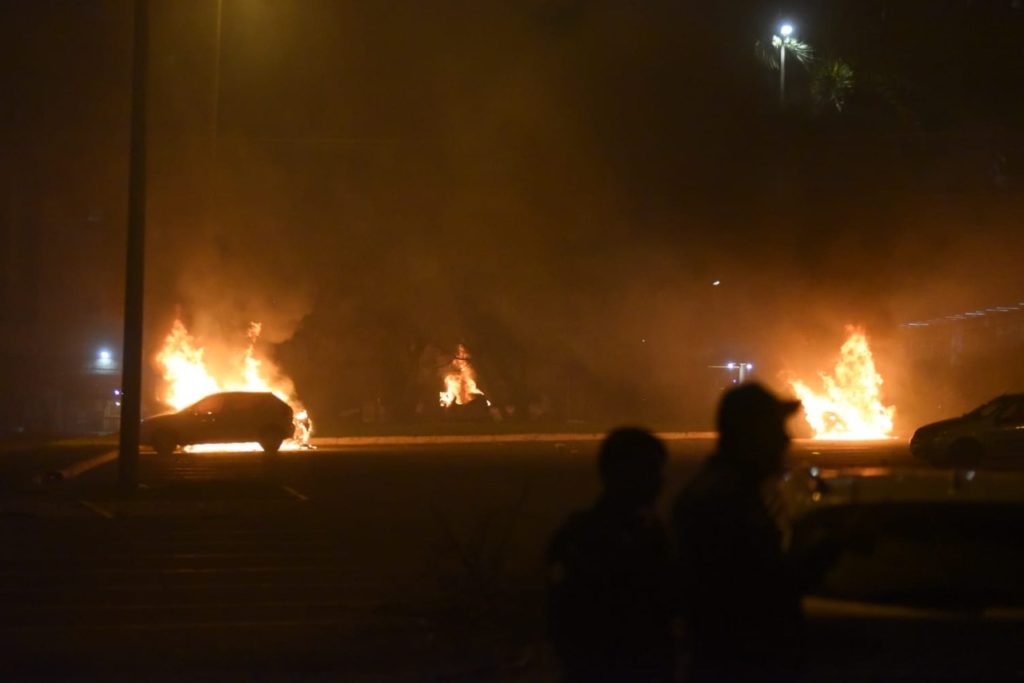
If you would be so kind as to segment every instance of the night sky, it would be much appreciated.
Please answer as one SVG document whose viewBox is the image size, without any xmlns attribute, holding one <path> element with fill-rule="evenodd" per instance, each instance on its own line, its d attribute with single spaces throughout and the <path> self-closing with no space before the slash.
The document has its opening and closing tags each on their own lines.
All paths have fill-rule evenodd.
<svg viewBox="0 0 1024 683">
<path fill-rule="evenodd" d="M 793 3 L 541 0 L 465 2 L 223 0 L 218 89 L 215 6 L 211 0 L 153 0 L 151 13 L 146 341 L 150 356 L 176 314 L 207 338 L 243 343 L 247 321 L 261 319 L 270 351 L 315 413 L 331 416 L 372 396 L 408 412 L 415 399 L 418 362 L 464 342 L 474 353 L 485 390 L 510 402 L 579 390 L 595 415 L 703 418 L 714 390 L 706 365 L 742 357 L 756 361 L 770 384 L 782 369 L 810 374 L 836 353 L 847 322 L 865 325 L 880 349 L 895 348 L 900 323 L 1024 300 L 1024 2 L 843 0 Z M 119 347 L 127 193 L 132 7 L 127 1 L 7 0 L 0 7 L 0 235 L 0 323 L 7 387 L 27 386 L 35 367 L 68 365 L 103 344 Z M 766 40 L 784 18 L 823 60 L 842 59 L 855 79 L 841 110 L 814 101 L 815 73 L 792 60 L 787 65 L 787 105 L 778 104 L 777 74 L 756 58 L 755 42 Z M 900 369 L 896 351 L 878 361 L 897 397 L 911 404 L 916 379 Z M 979 377 L 979 392 L 995 386 L 997 378 Z"/>
</svg>

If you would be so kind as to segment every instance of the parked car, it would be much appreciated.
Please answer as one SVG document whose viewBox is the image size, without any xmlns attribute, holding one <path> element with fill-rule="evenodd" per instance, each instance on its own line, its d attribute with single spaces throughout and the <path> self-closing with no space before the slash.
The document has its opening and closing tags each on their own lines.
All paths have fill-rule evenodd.
<svg viewBox="0 0 1024 683">
<path fill-rule="evenodd" d="M 832 542 L 838 551 L 837 559 L 803 602 L 807 620 L 807 681 L 915 680 L 1013 680 L 1021 675 L 1020 644 L 1024 629 L 1024 546 L 1018 541 L 1024 534 L 1024 476 L 1017 473 L 964 470 L 891 471 L 885 468 L 821 471 L 813 470 L 790 474 L 782 489 L 787 514 L 786 534 L 794 557 L 816 544 Z"/>
<path fill-rule="evenodd" d="M 1012 456 L 1024 456 L 1024 394 L 1007 394 L 997 398 L 960 417 L 925 425 L 915 432 L 910 442 L 910 450 L 913 455 L 934 464 L 968 466 L 1005 464 Z"/>
<path fill-rule="evenodd" d="M 170 455 L 179 446 L 207 443 L 258 442 L 266 453 L 277 453 L 284 439 L 291 437 L 295 431 L 293 411 L 285 402 L 268 392 L 225 392 L 211 395 L 180 411 L 151 417 L 142 421 L 140 439 L 141 443 L 151 446 L 159 455 Z"/>
</svg>

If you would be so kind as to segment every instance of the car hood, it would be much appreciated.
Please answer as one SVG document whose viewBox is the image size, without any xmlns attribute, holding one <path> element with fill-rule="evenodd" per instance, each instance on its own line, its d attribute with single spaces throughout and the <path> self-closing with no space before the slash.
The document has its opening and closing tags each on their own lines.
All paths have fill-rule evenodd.
<svg viewBox="0 0 1024 683">
<path fill-rule="evenodd" d="M 930 423 L 919 428 L 915 433 L 916 436 L 920 436 L 937 433 L 949 428 L 962 425 L 966 419 L 962 417 L 957 417 Z"/>
<path fill-rule="evenodd" d="M 173 416 L 175 416 L 179 413 L 175 411 L 171 411 L 167 412 L 161 413 L 143 418 L 142 422 L 147 422 L 161 419 Z"/>
<path fill-rule="evenodd" d="M 156 425 L 172 422 L 180 414 L 176 412 L 168 412 L 147 417 L 141 420 L 141 425 L 144 427 L 149 427 Z"/>
</svg>

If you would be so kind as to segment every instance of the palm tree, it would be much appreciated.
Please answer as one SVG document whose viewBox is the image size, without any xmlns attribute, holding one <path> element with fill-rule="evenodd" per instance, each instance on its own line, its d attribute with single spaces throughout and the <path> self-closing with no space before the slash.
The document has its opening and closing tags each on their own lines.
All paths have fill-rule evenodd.
<svg viewBox="0 0 1024 683">
<path fill-rule="evenodd" d="M 814 61 L 814 51 L 808 44 L 791 36 L 781 36 L 773 34 L 770 45 L 756 41 L 755 46 L 755 52 L 760 60 L 771 69 L 780 71 L 780 101 L 785 102 L 785 55 L 789 54 L 806 67 Z"/>
<path fill-rule="evenodd" d="M 837 58 L 828 58 L 814 65 L 811 74 L 811 95 L 817 108 L 834 107 L 837 112 L 842 111 L 848 97 L 855 85 L 854 71 L 850 65 L 841 59 Z"/>
</svg>

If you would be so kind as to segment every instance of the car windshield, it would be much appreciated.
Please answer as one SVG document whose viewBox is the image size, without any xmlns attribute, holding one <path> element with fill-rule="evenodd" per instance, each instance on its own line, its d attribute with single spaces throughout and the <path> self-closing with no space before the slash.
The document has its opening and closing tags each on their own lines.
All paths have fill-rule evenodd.
<svg viewBox="0 0 1024 683">
<path fill-rule="evenodd" d="M 972 610 L 993 607 L 1024 607 L 1024 544 L 1007 542 L 1007 538 L 1021 538 L 1024 533 L 1024 504 L 923 503 L 895 504 L 826 507 L 800 519 L 793 529 L 792 544 L 794 550 L 804 549 L 823 533 L 842 549 L 838 560 L 812 593 L 822 597 L 885 604 Z"/>
<path fill-rule="evenodd" d="M 967 413 L 964 417 L 976 417 L 983 418 L 992 416 L 999 408 L 1002 402 L 1002 398 L 998 398 L 983 405 Z"/>
<path fill-rule="evenodd" d="M 224 397 L 221 395 L 212 395 L 201 400 L 188 409 L 192 412 L 205 413 L 216 413 L 222 410 L 224 403 Z"/>
</svg>

